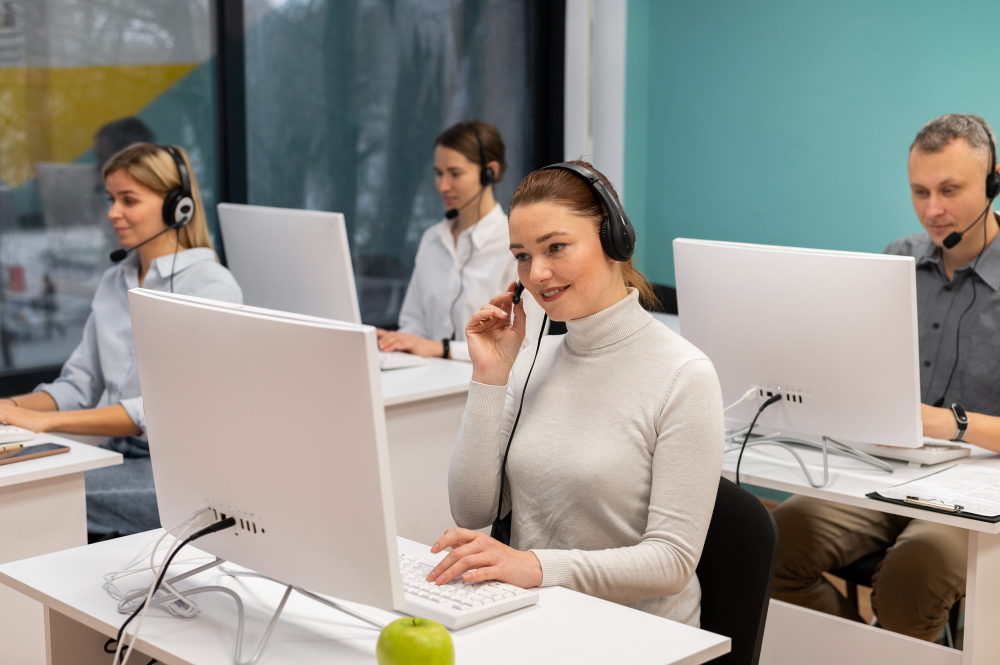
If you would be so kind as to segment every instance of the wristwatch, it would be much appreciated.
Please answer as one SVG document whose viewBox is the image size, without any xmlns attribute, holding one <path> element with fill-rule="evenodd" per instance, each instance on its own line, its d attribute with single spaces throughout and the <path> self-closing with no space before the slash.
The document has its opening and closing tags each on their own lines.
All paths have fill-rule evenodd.
<svg viewBox="0 0 1000 665">
<path fill-rule="evenodd" d="M 964 406 L 954 402 L 951 406 L 951 410 L 956 420 L 957 426 L 957 433 L 951 441 L 962 442 L 968 426 L 968 418 Z"/>
<path fill-rule="evenodd" d="M 450 357 L 450 341 L 447 337 L 442 339 L 443 349 L 442 358 L 447 359 Z"/>
</svg>

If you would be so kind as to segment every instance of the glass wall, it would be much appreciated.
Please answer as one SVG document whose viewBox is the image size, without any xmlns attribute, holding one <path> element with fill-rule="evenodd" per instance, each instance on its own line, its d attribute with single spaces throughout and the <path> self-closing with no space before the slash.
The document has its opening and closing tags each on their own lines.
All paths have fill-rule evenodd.
<svg viewBox="0 0 1000 665">
<path fill-rule="evenodd" d="M 205 0 L 0 0 L 0 378 L 36 368 L 62 364 L 78 343 L 99 277 L 111 264 L 107 255 L 118 246 L 106 216 L 107 208 L 99 175 L 100 162 L 127 144 L 143 139 L 182 145 L 188 150 L 213 226 L 217 186 L 216 107 L 211 4 Z"/>
<path fill-rule="evenodd" d="M 395 323 L 422 232 L 442 218 L 444 209 L 433 183 L 433 140 L 447 125 L 471 117 L 497 125 L 506 143 L 508 170 L 496 196 L 505 209 L 518 182 L 531 169 L 533 134 L 531 54 L 533 3 L 526 0 L 369 0 L 362 2 L 328 2 L 324 0 L 248 0 L 246 4 L 246 88 L 249 203 L 342 212 L 346 218 L 364 322 L 382 326 Z"/>
</svg>

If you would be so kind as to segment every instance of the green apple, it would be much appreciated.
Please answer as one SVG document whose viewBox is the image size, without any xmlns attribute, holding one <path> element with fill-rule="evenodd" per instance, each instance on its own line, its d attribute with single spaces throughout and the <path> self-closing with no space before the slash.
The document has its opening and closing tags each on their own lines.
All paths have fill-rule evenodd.
<svg viewBox="0 0 1000 665">
<path fill-rule="evenodd" d="M 391 623 L 382 630 L 377 643 L 376 652 L 378 665 L 454 665 L 455 659 L 454 647 L 448 631 L 439 623 L 424 618 L 402 618 Z"/>
</svg>

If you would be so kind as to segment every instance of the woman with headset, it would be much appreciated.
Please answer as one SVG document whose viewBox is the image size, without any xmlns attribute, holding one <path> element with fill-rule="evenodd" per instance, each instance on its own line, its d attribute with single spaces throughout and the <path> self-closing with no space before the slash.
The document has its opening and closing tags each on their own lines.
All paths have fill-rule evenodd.
<svg viewBox="0 0 1000 665">
<path fill-rule="evenodd" d="M 511 202 L 510 241 L 521 281 L 493 298 L 471 317 L 466 328 L 474 376 L 449 475 L 450 503 L 458 528 L 447 531 L 431 551 L 452 550 L 427 578 L 442 584 L 462 574 L 466 581 L 498 580 L 523 587 L 560 585 L 692 625 L 699 623 L 701 594 L 696 569 L 712 515 L 721 469 L 724 433 L 722 395 L 713 365 L 700 351 L 653 318 L 640 304 L 654 299 L 651 286 L 632 264 L 635 237 L 610 182 L 586 161 L 556 164 L 526 176 Z M 525 288 L 553 320 L 566 322 L 568 334 L 542 338 L 538 347 L 518 354 L 525 331 L 520 292 Z M 495 538 L 474 530 L 492 524 Z"/>
<path fill-rule="evenodd" d="M 186 152 L 179 147 L 137 143 L 115 154 L 103 167 L 102 175 L 111 205 L 108 216 L 122 248 L 110 255 L 116 264 L 105 271 L 97 287 L 81 341 L 54 382 L 38 386 L 33 393 L 0 399 L 0 420 L 35 431 L 111 437 L 101 446 L 121 453 L 125 457 L 122 465 L 86 472 L 88 531 L 93 539 L 116 532 L 123 535 L 159 527 L 127 297 L 127 290 L 137 287 L 242 303 L 242 293 L 231 273 L 218 262 L 207 227 L 202 200 Z M 183 353 L 184 340 L 178 340 L 178 348 L 170 352 Z"/>
<path fill-rule="evenodd" d="M 498 130 L 488 123 L 474 120 L 453 125 L 436 138 L 434 156 L 435 184 L 447 209 L 445 219 L 424 232 L 417 252 L 414 269 L 400 312 L 398 331 L 378 330 L 380 351 L 402 351 L 426 357 L 440 357 L 469 361 L 469 353 L 463 324 L 489 296 L 504 288 L 515 276 L 516 268 L 508 249 L 507 218 L 494 196 L 494 185 L 501 182 L 506 168 L 504 144 Z"/>
</svg>

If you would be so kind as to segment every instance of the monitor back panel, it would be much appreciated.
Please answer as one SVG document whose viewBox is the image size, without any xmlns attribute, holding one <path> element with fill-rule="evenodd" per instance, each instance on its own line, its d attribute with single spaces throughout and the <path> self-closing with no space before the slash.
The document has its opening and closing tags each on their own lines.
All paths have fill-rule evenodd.
<svg viewBox="0 0 1000 665">
<path fill-rule="evenodd" d="M 769 391 L 781 391 L 787 399 L 768 408 L 758 423 L 765 428 L 814 438 L 824 435 L 848 441 L 910 447 L 922 445 L 914 259 L 904 257 L 679 239 L 673 242 L 679 311 L 682 334 L 714 362 L 727 406 L 753 386 L 764 394 L 727 412 L 732 424 L 747 425 Z"/>
<path fill-rule="evenodd" d="M 402 594 L 375 332 L 371 327 L 281 315 L 272 317 L 257 309 L 134 289 L 129 295 L 137 357 L 161 521 L 167 528 L 203 506 L 237 518 L 237 527 L 199 540 L 199 549 L 285 582 L 337 597 L 386 608 L 402 606 Z"/>
<path fill-rule="evenodd" d="M 228 265 L 242 289 L 245 303 L 249 305 L 357 323 L 361 322 L 360 313 L 344 217 L 339 213 L 286 209 L 225 203 L 217 205 Z"/>
</svg>

